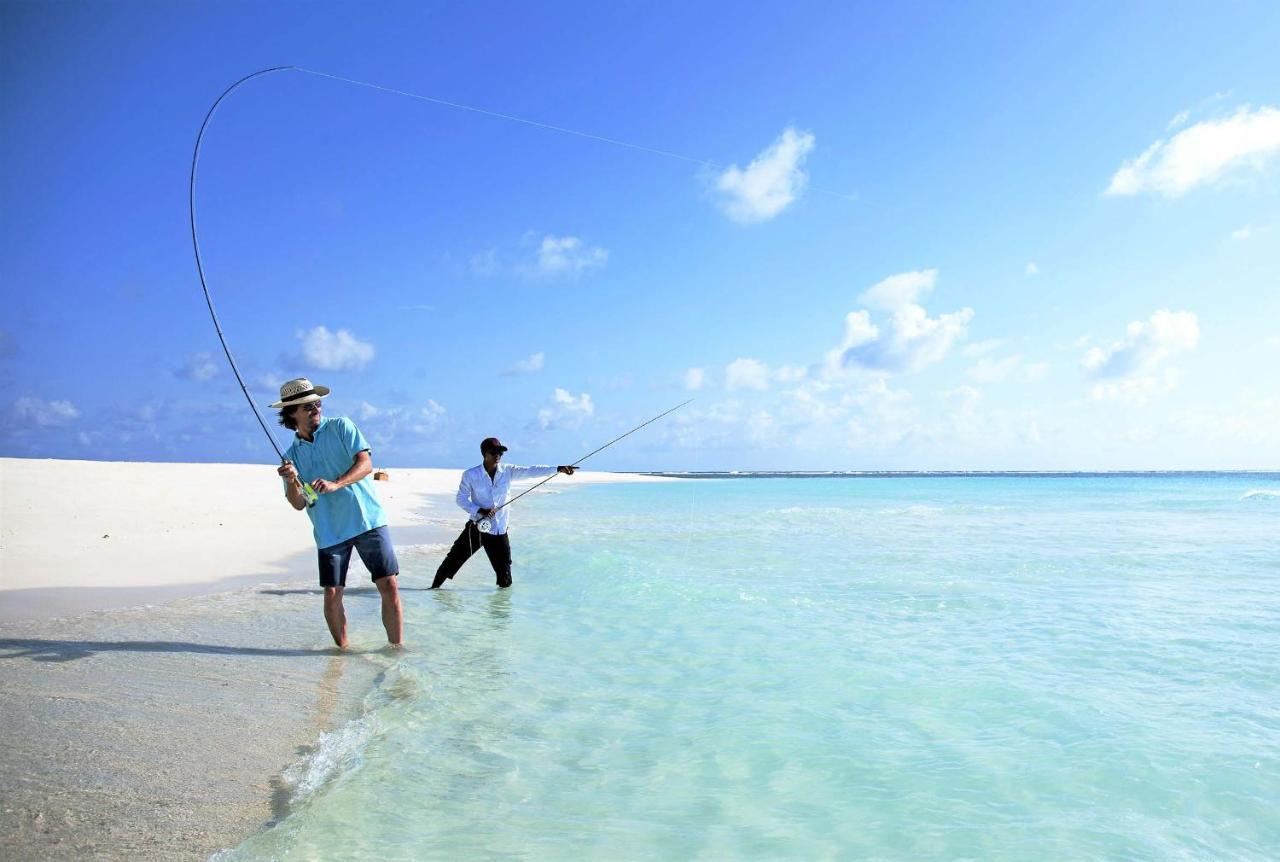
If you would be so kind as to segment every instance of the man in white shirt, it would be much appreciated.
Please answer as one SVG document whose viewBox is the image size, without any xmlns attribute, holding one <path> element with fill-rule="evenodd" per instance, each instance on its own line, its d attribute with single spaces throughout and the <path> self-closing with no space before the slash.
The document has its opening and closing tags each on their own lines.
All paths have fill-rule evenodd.
<svg viewBox="0 0 1280 862">
<path fill-rule="evenodd" d="M 506 505 L 512 479 L 548 477 L 558 472 L 571 476 L 577 468 L 571 465 L 554 467 L 543 465 L 525 467 L 500 463 L 507 449 L 497 438 L 488 437 L 480 445 L 484 462 L 463 472 L 456 499 L 457 504 L 468 513 L 469 521 L 438 568 L 431 589 L 437 589 L 454 576 L 469 558 L 483 547 L 495 573 L 497 586 L 504 589 L 511 586 L 511 555 L 508 528 L 509 516 Z M 481 532 L 477 523 L 482 519 L 488 519 L 492 525 L 490 532 Z"/>
</svg>

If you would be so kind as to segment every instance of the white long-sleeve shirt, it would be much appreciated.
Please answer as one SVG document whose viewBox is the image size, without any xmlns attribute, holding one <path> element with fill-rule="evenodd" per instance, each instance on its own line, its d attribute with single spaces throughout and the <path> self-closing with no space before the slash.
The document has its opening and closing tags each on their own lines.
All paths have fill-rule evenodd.
<svg viewBox="0 0 1280 862">
<path fill-rule="evenodd" d="M 470 520 L 479 520 L 478 510 L 499 507 L 507 502 L 512 479 L 540 478 L 556 474 L 558 467 L 545 465 L 523 466 L 500 463 L 492 479 L 482 464 L 466 470 L 462 475 L 456 499 L 457 505 L 469 514 Z M 507 508 L 501 508 L 493 519 L 493 534 L 500 535 L 506 533 L 509 519 Z"/>
</svg>

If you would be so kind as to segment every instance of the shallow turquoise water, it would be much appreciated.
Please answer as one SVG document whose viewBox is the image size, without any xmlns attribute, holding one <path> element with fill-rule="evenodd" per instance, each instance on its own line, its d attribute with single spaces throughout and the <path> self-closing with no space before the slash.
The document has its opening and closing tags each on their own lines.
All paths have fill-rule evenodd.
<svg viewBox="0 0 1280 862">
<path fill-rule="evenodd" d="M 1280 540 L 1280 479 L 1253 476 L 1184 477 L 755 479 L 584 487 L 525 498 L 512 521 L 516 587 L 499 594 L 480 556 L 443 592 L 405 592 L 412 652 L 381 677 L 358 720 L 322 740 L 318 753 L 292 770 L 293 813 L 225 857 L 233 859 L 676 859 L 691 858 L 1272 859 L 1280 857 Z M 406 585 L 428 583 L 434 556 L 406 572 Z"/>
</svg>

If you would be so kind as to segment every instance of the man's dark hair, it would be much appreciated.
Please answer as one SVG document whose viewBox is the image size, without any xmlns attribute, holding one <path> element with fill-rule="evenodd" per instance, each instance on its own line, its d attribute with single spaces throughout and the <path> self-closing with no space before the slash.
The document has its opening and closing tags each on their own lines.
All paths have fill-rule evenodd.
<svg viewBox="0 0 1280 862">
<path fill-rule="evenodd" d="M 287 406 L 279 410 L 278 415 L 279 424 L 290 430 L 297 430 L 297 423 L 293 415 L 298 405 L 291 406 Z"/>
</svg>

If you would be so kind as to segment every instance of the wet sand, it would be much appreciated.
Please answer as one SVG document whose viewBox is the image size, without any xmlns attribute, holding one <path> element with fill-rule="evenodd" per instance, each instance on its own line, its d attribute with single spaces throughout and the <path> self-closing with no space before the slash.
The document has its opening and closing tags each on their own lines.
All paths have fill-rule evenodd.
<svg viewBox="0 0 1280 862">
<path fill-rule="evenodd" d="M 289 629 L 316 632 L 315 597 L 242 595 L 182 600 L 165 607 L 94 614 L 53 624 L 17 624 L 0 632 L 0 697 L 6 725 L 0 765 L 4 780 L 0 857 L 15 859 L 127 858 L 196 859 L 238 842 L 287 811 L 289 790 L 281 775 L 321 733 L 350 716 L 358 696 L 392 658 L 380 653 L 377 637 L 351 655 L 340 656 L 321 641 L 285 634 Z M 352 624 L 367 636 L 378 623 L 360 606 L 377 603 L 351 598 Z"/>
</svg>

